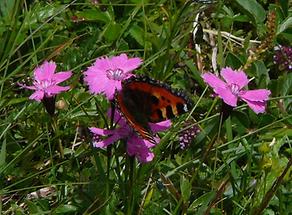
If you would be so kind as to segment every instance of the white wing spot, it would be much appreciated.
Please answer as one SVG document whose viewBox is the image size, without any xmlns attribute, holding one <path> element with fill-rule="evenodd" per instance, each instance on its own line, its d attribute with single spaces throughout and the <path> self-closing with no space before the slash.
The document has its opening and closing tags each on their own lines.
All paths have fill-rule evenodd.
<svg viewBox="0 0 292 215">
<path fill-rule="evenodd" d="M 188 112 L 188 108 L 186 104 L 185 103 L 183 108 L 185 112 Z"/>
</svg>

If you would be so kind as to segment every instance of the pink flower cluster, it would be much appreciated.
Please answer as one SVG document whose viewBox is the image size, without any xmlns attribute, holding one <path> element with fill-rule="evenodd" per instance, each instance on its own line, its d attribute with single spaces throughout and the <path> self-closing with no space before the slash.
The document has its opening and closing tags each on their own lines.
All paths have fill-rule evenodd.
<svg viewBox="0 0 292 215">
<path fill-rule="evenodd" d="M 84 72 L 85 77 L 84 79 L 89 87 L 89 91 L 93 94 L 103 94 L 111 101 L 114 97 L 116 90 L 121 90 L 122 86 L 122 81 L 132 76 L 133 76 L 132 71 L 138 68 L 142 64 L 142 60 L 139 58 L 129 58 L 125 53 L 111 58 L 103 57 L 96 59 L 95 63 Z M 93 145 L 98 148 L 104 148 L 120 139 L 125 139 L 127 142 L 127 152 L 130 156 L 134 156 L 142 163 L 152 161 L 154 155 L 150 149 L 156 145 L 138 136 L 120 115 L 118 112 L 115 112 L 114 120 L 119 126 L 117 129 L 109 130 L 93 127 L 89 130 L 96 136 L 98 141 L 94 141 Z M 150 127 L 153 133 L 165 130 L 170 127 L 171 123 L 170 121 L 164 121 L 156 124 L 150 123 Z M 100 137 L 108 137 L 100 141 Z M 156 142 L 159 143 L 159 138 L 155 138 Z"/>
<path fill-rule="evenodd" d="M 111 101 L 114 97 L 116 90 L 121 90 L 122 86 L 122 81 L 132 76 L 132 71 L 138 68 L 142 63 L 141 58 L 130 58 L 125 54 L 109 58 L 105 57 L 97 58 L 94 64 L 87 69 L 84 73 L 84 79 L 89 87 L 89 91 L 93 94 L 103 94 Z M 251 90 L 243 89 L 248 85 L 249 81 L 246 74 L 242 71 L 237 71 L 227 67 L 221 70 L 221 75 L 224 80 L 209 72 L 202 75 L 202 77 L 207 84 L 212 87 L 215 93 L 227 104 L 233 107 L 237 106 L 238 99 L 246 102 L 249 107 L 256 113 L 263 113 L 265 110 L 266 103 L 271 92 L 265 89 Z M 150 149 L 156 145 L 147 140 L 143 139 L 137 135 L 121 116 L 118 112 L 114 112 L 114 121 L 119 127 L 112 130 L 91 127 L 90 130 L 95 136 L 94 146 L 98 148 L 104 148 L 123 138 L 127 141 L 127 153 L 131 156 L 135 156 L 142 163 L 148 162 L 152 160 L 154 156 Z M 55 73 L 56 65 L 53 61 L 48 62 L 46 61 L 34 70 L 33 86 L 19 84 L 24 88 L 36 91 L 28 98 L 38 101 L 42 101 L 46 105 L 50 99 L 55 97 L 58 93 L 69 90 L 70 86 L 59 86 L 60 83 L 70 78 L 73 72 L 69 71 Z M 166 130 L 170 127 L 171 123 L 169 120 L 158 123 L 148 123 L 153 133 Z M 184 145 L 193 139 L 186 134 L 181 139 Z M 155 141 L 159 144 L 159 138 L 155 137 Z M 51 111 L 52 115 L 55 112 Z"/>
<path fill-rule="evenodd" d="M 88 84 L 90 92 L 94 94 L 104 94 L 109 100 L 113 99 L 116 90 L 121 90 L 122 87 L 120 82 L 134 75 L 130 72 L 141 66 L 142 60 L 139 58 L 128 58 L 127 54 L 122 54 L 111 58 L 103 57 L 96 59 L 95 63 L 87 69 L 84 74 L 85 76 L 84 80 Z"/>
<path fill-rule="evenodd" d="M 37 101 L 41 101 L 45 98 L 53 97 L 61 92 L 69 90 L 71 88 L 68 86 L 59 86 L 58 84 L 70 78 L 72 74 L 72 72 L 70 71 L 55 73 L 56 67 L 56 63 L 52 61 L 49 62 L 45 61 L 41 66 L 37 67 L 34 71 L 33 85 L 29 86 L 21 84 L 19 85 L 24 88 L 36 91 L 28 98 Z"/>
<path fill-rule="evenodd" d="M 261 113 L 265 112 L 265 108 L 268 98 L 271 93 L 270 91 L 265 89 L 251 90 L 246 90 L 244 89 L 248 84 L 249 81 L 246 74 L 242 71 L 236 71 L 228 67 L 221 70 L 221 75 L 225 81 L 221 80 L 220 78 L 213 74 L 209 72 L 202 75 L 202 77 L 207 84 L 211 86 L 216 94 L 221 98 L 222 98 L 225 103 L 233 107 L 237 107 L 237 101 L 240 99 L 246 102 L 249 107 L 256 113 Z"/>
<path fill-rule="evenodd" d="M 136 156 L 138 160 L 142 163 L 150 162 L 154 158 L 154 154 L 149 150 L 156 145 L 147 140 L 142 139 L 133 132 L 133 130 L 121 116 L 116 110 L 114 116 L 114 121 L 120 126 L 117 128 L 112 130 L 108 130 L 94 127 L 91 127 L 90 130 L 96 137 L 96 141 L 93 142 L 93 146 L 100 148 L 104 148 L 113 143 L 121 139 L 127 140 L 127 153 L 131 156 Z M 155 133 L 166 130 L 171 126 L 171 120 L 167 120 L 159 123 L 150 123 L 150 127 L 153 133 Z M 158 143 L 160 138 L 155 137 L 155 141 Z M 108 138 L 101 140 L 102 136 Z"/>
</svg>

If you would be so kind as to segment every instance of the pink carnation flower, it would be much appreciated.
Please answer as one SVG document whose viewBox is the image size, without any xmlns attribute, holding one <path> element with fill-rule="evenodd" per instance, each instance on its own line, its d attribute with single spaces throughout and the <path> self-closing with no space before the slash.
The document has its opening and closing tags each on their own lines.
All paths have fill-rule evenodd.
<svg viewBox="0 0 292 215">
<path fill-rule="evenodd" d="M 243 88 L 248 85 L 249 81 L 246 74 L 242 71 L 235 71 L 228 67 L 221 70 L 221 75 L 225 81 L 222 80 L 215 75 L 209 72 L 202 75 L 202 77 L 207 84 L 211 86 L 216 94 L 221 98 L 222 98 L 225 103 L 233 107 L 237 107 L 237 100 L 240 99 L 246 102 L 249 107 L 256 113 L 261 113 L 265 112 L 265 106 L 269 96 L 271 93 L 270 91 L 265 89 L 251 90 L 244 90 Z"/>
<path fill-rule="evenodd" d="M 99 93 L 105 94 L 108 99 L 112 99 L 114 96 L 115 90 L 121 90 L 121 82 L 125 79 L 129 78 L 133 75 L 131 71 L 137 68 L 141 65 L 142 61 L 140 58 L 130 58 L 125 54 L 120 54 L 122 55 L 111 57 L 113 58 L 104 57 L 98 58 L 93 65 L 88 68 L 85 72 L 85 76 L 84 80 L 89 86 L 89 91 L 94 94 L 101 94 Z"/>
<path fill-rule="evenodd" d="M 91 132 L 95 135 L 95 139 L 96 139 L 93 143 L 94 147 L 100 148 L 104 148 L 120 139 L 127 139 L 127 153 L 131 156 L 136 156 L 138 160 L 142 163 L 144 163 L 152 161 L 155 155 L 149 150 L 156 145 L 147 140 L 143 139 L 136 134 L 131 127 L 129 127 L 125 120 L 121 116 L 118 112 L 115 112 L 114 121 L 118 123 L 119 127 L 112 130 L 97 128 L 93 127 L 89 128 Z M 149 123 L 151 130 L 155 133 L 166 130 L 170 127 L 171 123 L 170 119 L 159 123 Z M 100 140 L 100 136 L 108 136 L 106 139 Z M 155 136 L 154 140 L 158 143 L 160 139 Z"/>
<path fill-rule="evenodd" d="M 52 61 L 49 62 L 45 61 L 41 66 L 37 67 L 34 71 L 33 86 L 28 86 L 21 84 L 19 85 L 24 88 L 32 90 L 36 90 L 35 91 L 29 98 L 29 99 L 39 101 L 43 100 L 44 98 L 48 98 L 53 96 L 63 91 L 67 91 L 71 88 L 68 86 L 58 86 L 58 84 L 66 80 L 71 77 L 72 73 L 71 71 L 70 71 L 55 73 L 56 67 L 56 63 Z"/>
</svg>

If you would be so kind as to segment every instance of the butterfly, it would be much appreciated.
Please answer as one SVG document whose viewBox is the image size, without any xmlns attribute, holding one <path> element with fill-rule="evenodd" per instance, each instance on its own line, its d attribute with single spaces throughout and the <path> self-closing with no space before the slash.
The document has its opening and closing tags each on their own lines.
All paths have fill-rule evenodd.
<svg viewBox="0 0 292 215">
<path fill-rule="evenodd" d="M 115 101 L 120 112 L 124 117 L 129 125 L 144 139 L 148 140 L 153 143 L 156 143 L 148 122 L 155 123 L 170 119 L 187 112 L 191 108 L 192 104 L 191 100 L 182 92 L 177 90 L 172 89 L 169 85 L 145 76 L 133 76 L 122 82 L 122 89 L 115 94 Z"/>
</svg>

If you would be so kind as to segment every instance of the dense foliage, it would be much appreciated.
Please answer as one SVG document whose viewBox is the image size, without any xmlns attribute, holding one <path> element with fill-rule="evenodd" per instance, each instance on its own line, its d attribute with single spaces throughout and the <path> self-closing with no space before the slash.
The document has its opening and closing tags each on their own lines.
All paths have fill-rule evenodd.
<svg viewBox="0 0 292 215">
<path fill-rule="evenodd" d="M 292 9 L 288 0 L 223 0 L 213 1 L 145 0 L 117 1 L 69 0 L 42 1 L 16 0 L 0 0 L 0 7 L 0 179 L 0 214 L 189 214 L 289 214 L 292 210 L 291 158 L 292 118 Z M 171 129 L 159 134 L 161 142 L 151 149 L 156 157 L 150 162 L 142 164 L 125 152 L 125 141 L 121 140 L 104 149 L 93 147 L 91 134 L 87 127 L 106 128 L 110 121 L 107 112 L 111 104 L 104 96 L 90 94 L 83 78 L 84 71 L 100 56 L 118 56 L 122 53 L 143 59 L 143 64 L 133 73 L 146 75 L 185 91 L 195 103 L 190 112 L 173 120 Z M 202 73 L 209 72 L 218 74 L 223 67 L 244 70 L 249 78 L 249 89 L 269 89 L 271 93 L 265 113 L 256 114 L 242 101 L 234 110 L 225 104 L 202 79 Z M 20 83 L 31 83 L 34 69 L 46 60 L 56 62 L 58 71 L 72 71 L 72 77 L 64 82 L 64 86 L 70 85 L 70 90 L 59 94 L 56 99 L 56 115 L 49 114 L 42 103 L 28 99 L 32 92 L 22 88 Z M 188 138 L 188 144 L 181 147 L 181 136 Z"/>
</svg>

